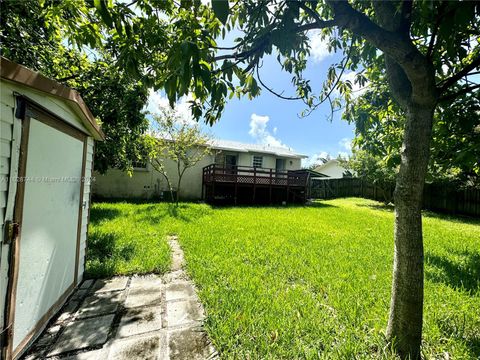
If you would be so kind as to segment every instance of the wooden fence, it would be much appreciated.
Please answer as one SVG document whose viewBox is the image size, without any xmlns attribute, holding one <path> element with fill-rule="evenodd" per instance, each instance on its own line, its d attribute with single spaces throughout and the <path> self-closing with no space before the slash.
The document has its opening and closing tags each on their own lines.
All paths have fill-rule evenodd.
<svg viewBox="0 0 480 360">
<path fill-rule="evenodd" d="M 393 200 L 394 183 L 374 184 L 358 178 L 343 178 L 341 179 L 312 179 L 310 193 L 312 198 L 321 199 L 329 199 L 341 197 L 359 197 L 371 199 L 384 202 Z M 480 217 L 480 189 L 467 189 L 461 190 L 457 188 L 452 184 L 433 184 L 425 184 L 423 198 L 423 208 L 434 211 L 455 214 L 461 214 Z"/>
</svg>

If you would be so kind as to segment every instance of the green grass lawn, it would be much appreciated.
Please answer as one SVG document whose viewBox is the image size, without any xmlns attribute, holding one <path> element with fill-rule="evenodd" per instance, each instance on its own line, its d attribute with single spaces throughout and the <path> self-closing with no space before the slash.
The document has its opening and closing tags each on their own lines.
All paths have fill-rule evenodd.
<svg viewBox="0 0 480 360">
<path fill-rule="evenodd" d="M 375 202 L 362 199 L 336 199 L 305 207 L 267 208 L 212 208 L 206 205 L 182 204 L 178 210 L 165 203 L 157 204 L 99 203 L 92 207 L 87 267 L 88 275 L 92 277 L 145 272 L 165 272 L 169 265 L 169 252 L 165 237 L 171 233 L 177 233 L 186 257 L 187 269 L 197 285 L 208 315 L 205 326 L 214 344 L 224 358 L 278 359 L 316 358 L 331 359 L 392 358 L 384 337 L 389 305 L 393 251 L 393 212 Z M 424 224 L 426 275 L 425 292 L 423 353 L 426 358 L 451 359 L 476 359 L 480 357 L 480 221 L 426 214 Z"/>
</svg>

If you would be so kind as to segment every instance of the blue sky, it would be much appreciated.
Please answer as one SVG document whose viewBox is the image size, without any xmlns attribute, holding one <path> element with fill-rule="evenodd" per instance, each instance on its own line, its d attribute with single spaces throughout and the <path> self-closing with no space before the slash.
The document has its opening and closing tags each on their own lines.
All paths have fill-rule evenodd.
<svg viewBox="0 0 480 360">
<path fill-rule="evenodd" d="M 308 117 L 300 118 L 299 114 L 306 108 L 302 101 L 291 101 L 281 99 L 263 89 L 260 96 L 250 101 L 247 97 L 240 99 L 235 98 L 228 101 L 221 120 L 211 127 L 207 126 L 204 128 L 217 138 L 244 142 L 286 146 L 310 157 L 305 163 L 315 162 L 319 156 L 325 157 L 327 153 L 334 158 L 339 154 L 345 155 L 350 153 L 350 142 L 354 135 L 354 126 L 340 119 L 340 112 L 334 115 L 333 121 L 329 121 L 330 109 L 329 104 L 323 104 Z M 331 63 L 339 60 L 339 55 L 327 53 L 325 42 L 316 34 L 312 34 L 311 38 L 312 54 L 308 62 L 308 66 L 305 76 L 310 79 L 312 88 L 320 88 L 327 72 L 328 67 Z M 294 95 L 294 89 L 291 83 L 289 74 L 282 72 L 274 56 L 264 59 L 261 75 L 263 81 L 278 92 L 284 91 L 284 95 Z M 166 99 L 159 93 L 152 93 L 150 97 L 149 110 L 154 112 L 156 107 L 166 103 Z M 184 114 L 188 117 L 188 110 L 184 101 L 179 103 L 179 108 L 183 108 Z M 354 76 L 347 73 L 346 77 Z"/>
</svg>

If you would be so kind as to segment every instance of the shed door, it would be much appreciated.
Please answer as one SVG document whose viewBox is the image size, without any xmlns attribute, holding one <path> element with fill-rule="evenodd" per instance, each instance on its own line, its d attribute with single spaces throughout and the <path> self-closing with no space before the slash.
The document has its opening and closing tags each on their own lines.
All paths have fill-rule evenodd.
<svg viewBox="0 0 480 360">
<path fill-rule="evenodd" d="M 77 245 L 77 236 L 81 195 L 81 181 L 84 146 L 83 141 L 62 131 L 51 123 L 37 120 L 33 118 L 26 119 L 24 126 L 29 126 L 28 130 L 24 168 L 25 176 L 22 214 L 20 224 L 21 233 L 18 243 L 16 266 L 17 278 L 14 297 L 13 336 L 13 344 L 14 354 L 19 351 L 51 315 L 50 313 L 58 303 L 73 287 L 76 275 Z"/>
</svg>

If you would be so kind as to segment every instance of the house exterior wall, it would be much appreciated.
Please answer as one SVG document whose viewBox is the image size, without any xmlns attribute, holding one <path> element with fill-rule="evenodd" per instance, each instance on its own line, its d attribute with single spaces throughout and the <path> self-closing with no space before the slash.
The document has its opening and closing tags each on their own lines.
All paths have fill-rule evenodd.
<svg viewBox="0 0 480 360">
<path fill-rule="evenodd" d="M 95 181 L 92 182 L 92 191 L 95 196 L 107 198 L 144 198 L 146 199 L 160 196 L 161 192 L 169 190 L 165 177 L 154 169 L 151 164 L 148 164 L 146 169 L 134 169 L 131 176 L 125 172 L 117 169 L 109 169 L 104 175 L 94 171 L 94 175 Z M 198 163 L 194 167 L 187 169 L 182 179 L 180 193 L 180 199 L 191 200 L 201 199 L 203 167 L 209 165 L 214 162 L 214 155 L 208 155 Z M 178 174 L 175 161 L 170 160 L 165 161 L 165 168 L 173 187 L 175 188 L 178 180 Z"/>
<path fill-rule="evenodd" d="M 164 177 L 152 168 L 151 164 L 148 164 L 146 169 L 135 169 L 130 177 L 126 172 L 116 169 L 110 169 L 103 175 L 94 171 L 94 176 L 95 180 L 92 184 L 92 191 L 95 196 L 106 198 L 142 198 L 146 199 L 157 197 L 164 191 L 169 191 L 168 186 Z M 197 200 L 201 199 L 202 193 L 202 182 L 203 168 L 213 163 L 221 163 L 222 154 L 237 155 L 237 166 L 252 167 L 253 155 L 258 155 L 263 156 L 263 167 L 275 169 L 276 159 L 281 158 L 270 154 L 260 153 L 248 153 L 228 151 L 215 151 L 207 156 L 194 166 L 186 171 L 182 180 L 180 194 L 180 198 L 186 200 Z M 175 189 L 178 179 L 175 161 L 167 160 L 165 166 L 168 174 L 171 174 L 172 185 Z M 297 170 L 301 168 L 301 159 L 293 158 L 285 158 L 286 170 Z"/>
<path fill-rule="evenodd" d="M 58 116 L 77 129 L 88 133 L 75 111 L 69 105 L 54 97 L 46 95 L 29 87 L 1 79 L 0 104 L 0 218 L 2 227 L 0 233 L 0 324 L 4 324 L 8 279 L 10 246 L 4 243 L 4 222 L 13 220 L 14 212 L 15 198 L 17 183 L 9 180 L 17 178 L 18 173 L 19 147 L 20 148 L 22 120 L 15 118 L 15 112 L 16 102 L 14 92 L 26 96 Z M 77 285 L 82 281 L 84 269 L 84 261 L 87 233 L 89 201 L 90 185 L 85 182 L 84 187 L 84 204 L 82 215 L 80 238 L 80 255 L 79 259 Z M 87 137 L 86 176 L 89 176 L 92 165 L 94 141 L 92 137 Z"/>
<path fill-rule="evenodd" d="M 260 153 L 239 153 L 239 165 L 244 166 L 251 167 L 253 163 L 253 156 L 263 156 L 263 168 L 271 169 L 275 169 L 276 165 L 276 159 L 285 159 L 285 170 L 299 170 L 301 167 L 301 159 L 293 158 L 278 157 L 270 154 Z"/>
<path fill-rule="evenodd" d="M 339 164 L 339 163 L 335 161 L 332 161 L 316 168 L 315 171 L 319 172 L 333 179 L 343 178 L 343 177 L 344 172 L 348 170 L 346 169 L 340 165 Z"/>
</svg>

